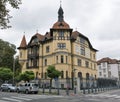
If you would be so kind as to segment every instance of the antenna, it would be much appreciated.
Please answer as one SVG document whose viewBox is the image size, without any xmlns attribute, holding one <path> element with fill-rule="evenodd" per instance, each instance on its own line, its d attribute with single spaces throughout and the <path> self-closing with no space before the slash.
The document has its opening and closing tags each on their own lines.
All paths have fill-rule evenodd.
<svg viewBox="0 0 120 102">
<path fill-rule="evenodd" d="M 60 7 L 62 4 L 62 0 L 60 0 Z"/>
<path fill-rule="evenodd" d="M 25 36 L 25 32 L 24 30 L 24 34 Z"/>
</svg>

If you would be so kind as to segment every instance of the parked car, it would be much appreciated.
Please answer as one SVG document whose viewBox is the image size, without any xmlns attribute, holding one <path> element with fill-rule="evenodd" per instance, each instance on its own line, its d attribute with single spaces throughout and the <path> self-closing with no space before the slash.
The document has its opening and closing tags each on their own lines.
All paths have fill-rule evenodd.
<svg viewBox="0 0 120 102">
<path fill-rule="evenodd" d="M 15 92 L 17 88 L 15 88 L 17 87 L 11 84 L 2 84 L 0 88 L 1 92 L 2 91 Z"/>
<path fill-rule="evenodd" d="M 17 89 L 18 94 L 19 92 L 23 92 L 27 94 L 29 93 L 33 93 L 37 94 L 39 90 L 38 84 L 34 83 L 22 83 L 24 84 L 20 84 L 17 88 Z"/>
</svg>

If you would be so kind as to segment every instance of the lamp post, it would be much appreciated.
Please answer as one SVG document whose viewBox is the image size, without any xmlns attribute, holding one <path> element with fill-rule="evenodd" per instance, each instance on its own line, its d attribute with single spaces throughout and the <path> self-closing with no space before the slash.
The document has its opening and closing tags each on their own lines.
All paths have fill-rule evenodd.
<svg viewBox="0 0 120 102">
<path fill-rule="evenodd" d="M 13 54 L 13 85 L 15 81 L 15 58 Z"/>
<path fill-rule="evenodd" d="M 75 73 L 77 69 L 73 69 L 74 74 L 73 77 L 73 84 L 74 88 L 73 86 L 74 92 L 76 95 L 76 87 L 77 81 L 76 83 Z"/>
<path fill-rule="evenodd" d="M 120 88 L 120 59 L 118 62 L 118 88 Z"/>
</svg>

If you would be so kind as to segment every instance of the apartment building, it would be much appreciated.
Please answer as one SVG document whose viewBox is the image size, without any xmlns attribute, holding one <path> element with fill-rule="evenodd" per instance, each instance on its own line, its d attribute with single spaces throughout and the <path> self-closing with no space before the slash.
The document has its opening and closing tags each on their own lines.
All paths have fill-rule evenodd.
<svg viewBox="0 0 120 102">
<path fill-rule="evenodd" d="M 29 71 L 33 71 L 35 74 L 36 78 L 40 79 L 41 78 L 46 78 L 47 80 L 46 69 L 47 69 L 49 65 L 54 65 L 57 70 L 61 71 L 62 74 L 60 78 L 68 78 L 66 77 L 72 78 L 73 76 L 73 71 L 75 71 L 74 76 L 74 77 L 78 77 L 82 78 L 83 77 L 85 78 L 90 76 L 97 77 L 97 70 L 96 53 L 97 51 L 92 45 L 87 37 L 78 31 L 73 31 L 72 27 L 71 29 L 69 25 L 69 24 L 65 22 L 64 17 L 64 12 L 61 6 L 60 7 L 58 10 L 58 18 L 57 22 L 54 23 L 49 32 L 46 32 L 46 34 L 43 34 L 37 33 L 32 36 L 31 37 L 30 41 L 27 43 L 25 35 L 23 37 L 19 47 L 18 46 L 19 54 L 19 61 L 22 67 L 22 72 Z"/>
</svg>

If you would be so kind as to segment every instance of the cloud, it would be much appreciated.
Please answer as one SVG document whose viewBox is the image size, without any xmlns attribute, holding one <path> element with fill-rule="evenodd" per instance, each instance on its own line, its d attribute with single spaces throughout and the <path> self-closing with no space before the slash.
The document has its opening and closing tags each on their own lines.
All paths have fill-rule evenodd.
<svg viewBox="0 0 120 102">
<path fill-rule="evenodd" d="M 94 48 L 98 49 L 100 51 L 97 53 L 98 59 L 104 57 L 109 57 L 119 58 L 120 52 L 119 54 L 120 47 L 115 45 L 118 45 L 120 40 L 120 28 L 119 30 L 120 24 L 120 13 L 119 15 L 120 7 L 120 0 L 70 0 L 66 0 L 62 1 L 62 7 L 64 11 L 64 18 L 65 20 L 70 26 L 74 31 L 77 27 L 77 30 L 83 34 L 88 37 Z M 12 28 L 7 30 L 0 30 L 0 38 L 14 44 L 18 47 L 23 36 L 25 31 L 26 38 L 28 43 L 30 39 L 36 32 L 37 29 L 39 33 L 44 34 L 48 31 L 50 30 L 50 29 L 57 20 L 58 18 L 58 11 L 60 4 L 60 0 L 23 0 L 19 10 L 17 10 L 11 9 L 11 14 L 13 17 L 11 21 Z"/>
</svg>

